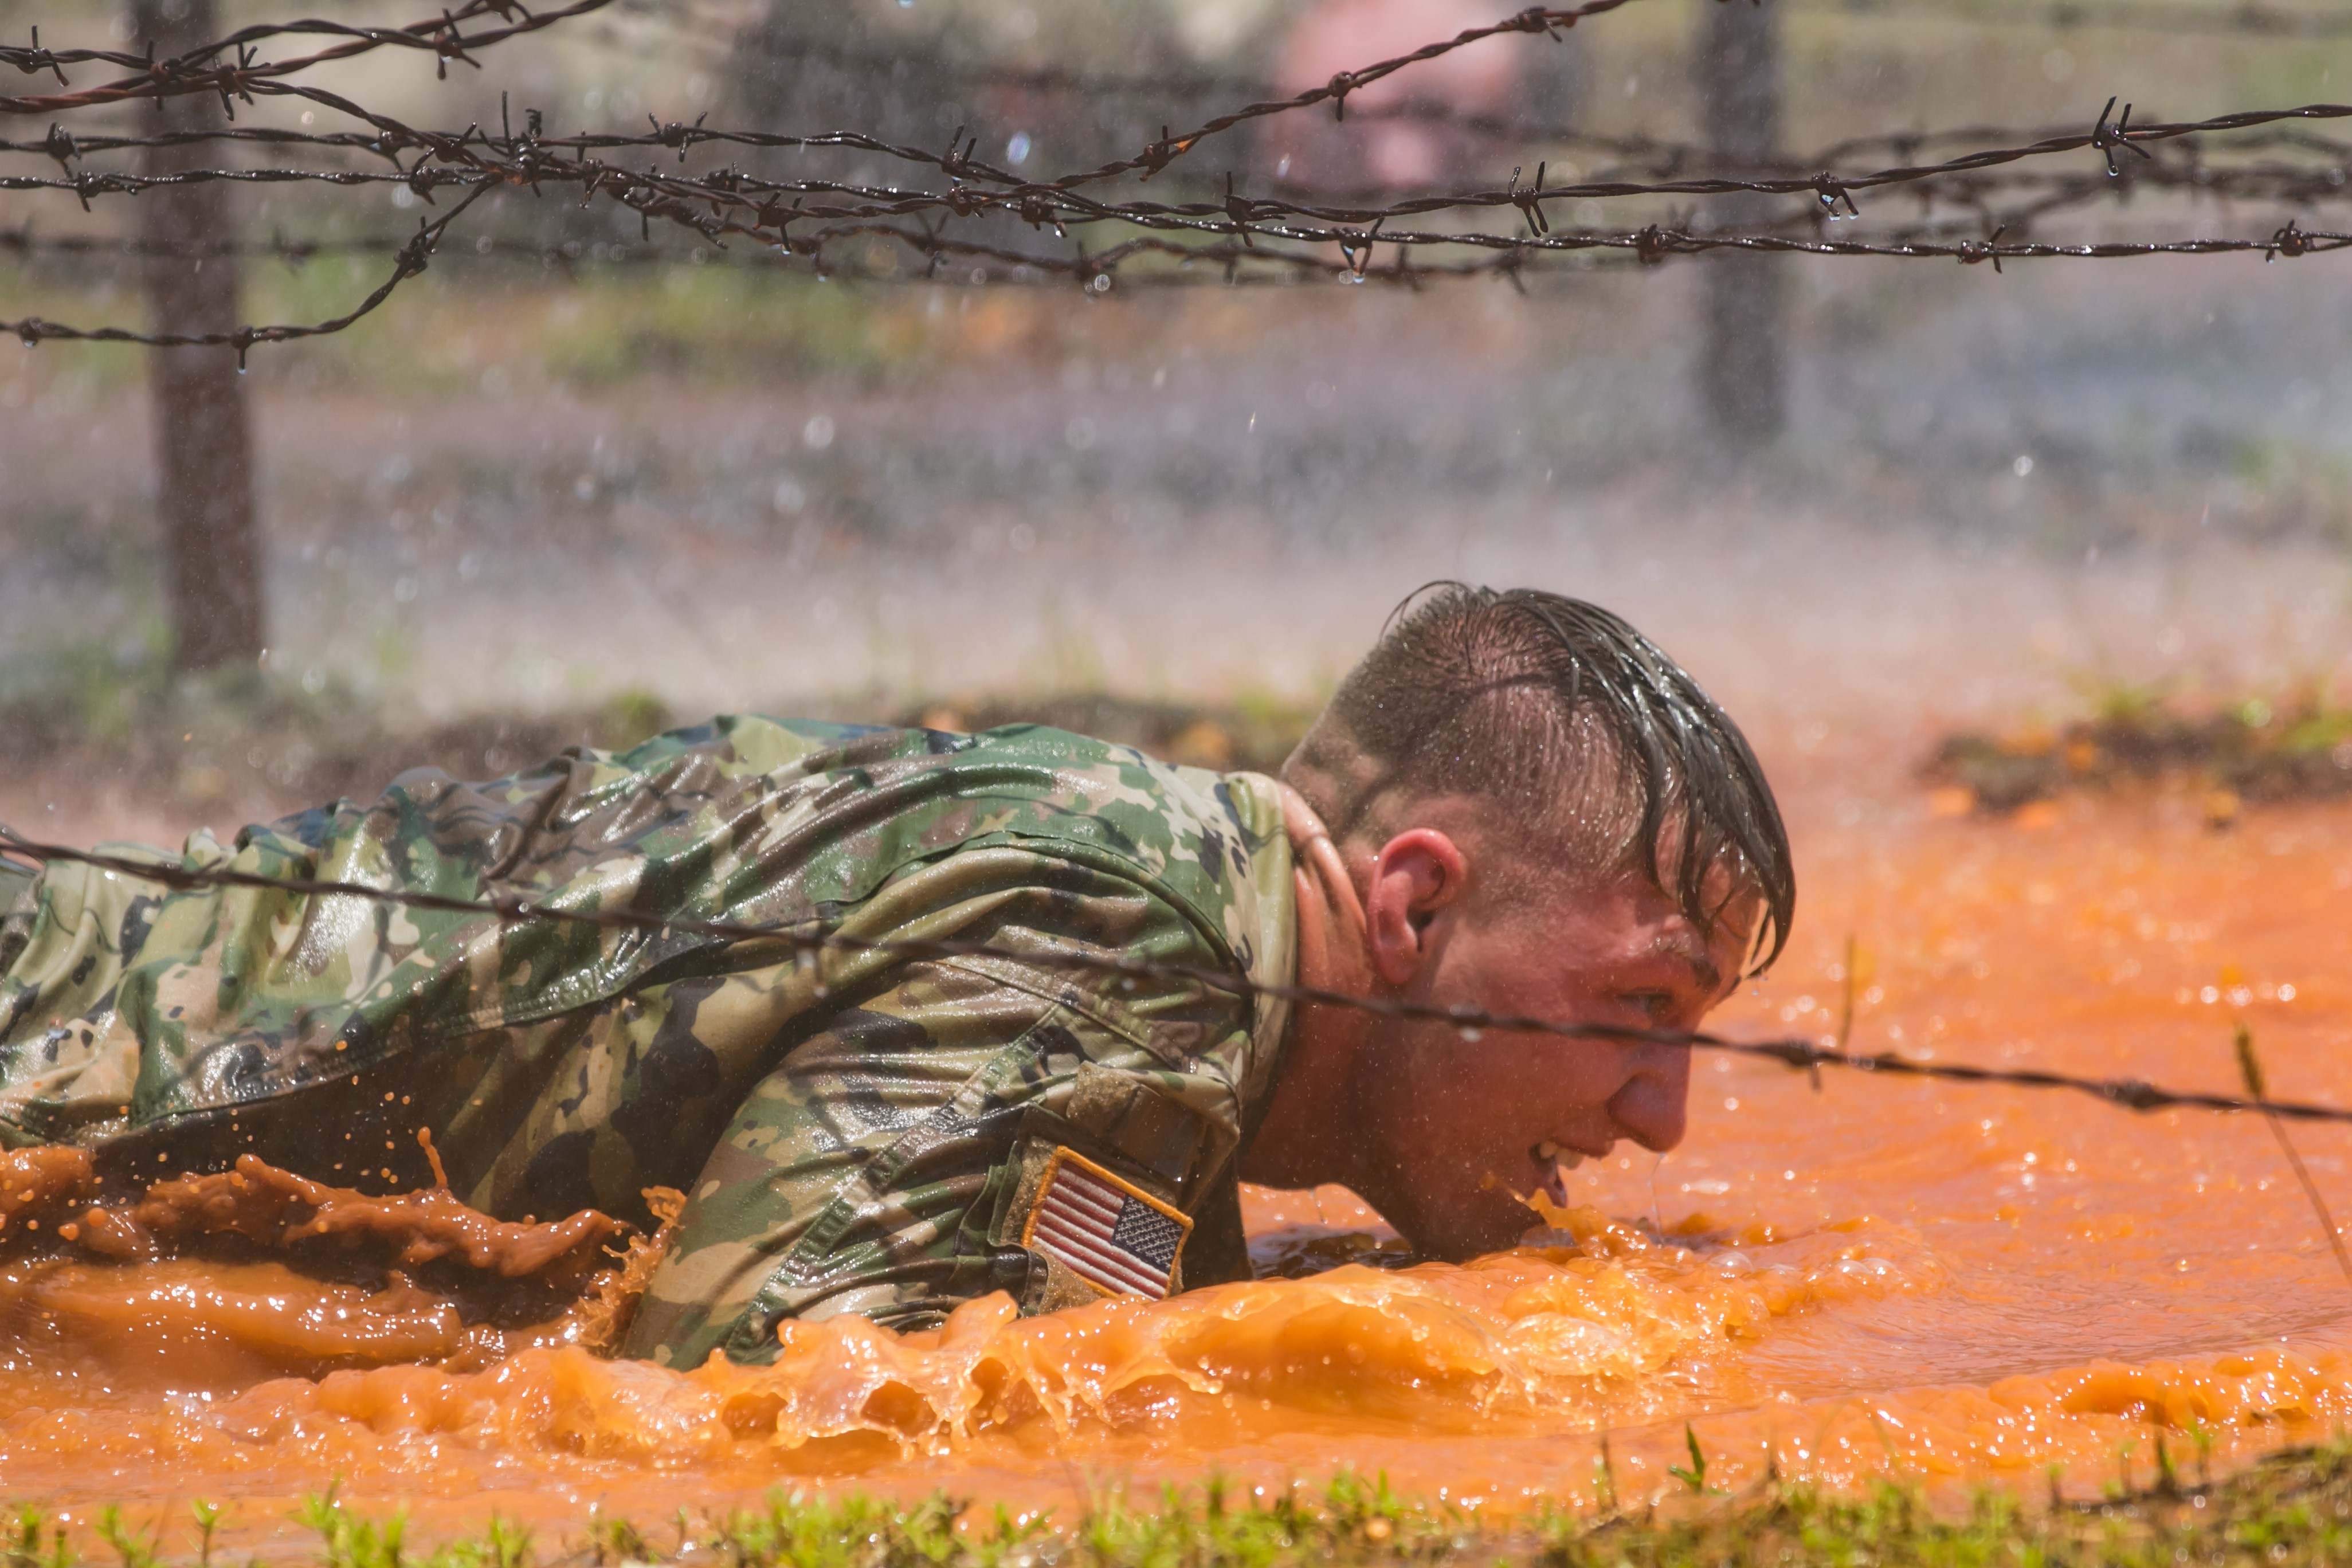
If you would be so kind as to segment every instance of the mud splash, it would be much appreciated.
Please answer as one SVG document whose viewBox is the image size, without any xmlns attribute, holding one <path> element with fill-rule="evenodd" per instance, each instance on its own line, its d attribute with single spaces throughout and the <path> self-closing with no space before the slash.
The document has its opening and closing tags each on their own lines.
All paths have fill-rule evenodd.
<svg viewBox="0 0 2352 1568">
<path fill-rule="evenodd" d="M 787 1326 L 776 1366 L 668 1371 L 593 1353 L 628 1290 L 622 1272 L 594 1269 L 630 1239 L 601 1215 L 505 1230 L 416 1194 L 362 1209 L 262 1169 L 164 1184 L 93 1222 L 86 1177 L 45 1151 L 0 1183 L 7 1234 L 50 1237 L 0 1267 L 0 1491 L 66 1502 L 221 1496 L 262 1517 L 338 1475 L 351 1499 L 403 1500 L 454 1529 L 489 1510 L 572 1526 L 588 1503 L 647 1518 L 725 1503 L 796 1477 L 1061 1504 L 1105 1474 L 1192 1479 L 1214 1468 L 1267 1487 L 1352 1466 L 1427 1496 L 1475 1503 L 1673 1494 L 1690 1422 L 1721 1487 L 1765 1471 L 1841 1483 L 1895 1471 L 1951 1484 L 2005 1479 L 2091 1493 L 2123 1470 L 2147 1480 L 2159 1440 L 2180 1468 L 2225 1465 L 2352 1420 L 2352 1297 L 2260 1123 L 2186 1114 L 2137 1118 L 2069 1096 L 1788 1073 L 1760 1064 L 1700 1058 L 1685 1148 L 1588 1164 L 1529 1245 L 1461 1268 L 1393 1265 L 1392 1238 L 1342 1192 L 1249 1195 L 1261 1262 L 1312 1276 L 1220 1288 L 1158 1305 L 1121 1300 L 1024 1322 L 1001 1300 L 973 1303 L 939 1331 L 896 1336 L 855 1321 Z M 2074 802 L 2008 824 L 1908 816 L 1811 846 L 1805 942 L 1723 1021 L 1732 1030 L 1833 1029 L 1854 932 L 1857 1044 L 2229 1089 L 2232 1020 L 2252 1025 L 2280 1094 L 2350 1100 L 2352 813 L 2297 807 L 2216 836 L 2189 801 Z M 2352 1173 L 2352 1134 L 2301 1130 L 2306 1162 L 2333 1198 Z M 108 1252 L 117 1220 L 154 1249 Z"/>
<path fill-rule="evenodd" d="M 1296 1440 L 1496 1443 L 1657 1419 L 1698 1400 L 1740 1395 L 1716 1360 L 1786 1316 L 1938 1285 L 1941 1271 L 1913 1236 L 1862 1223 L 1792 1237 L 1684 1245 L 1580 1207 L 1535 1245 L 1461 1268 L 1339 1268 L 1316 1276 L 1205 1289 L 1164 1304 L 1126 1299 L 1024 1321 L 1002 1295 L 969 1304 L 939 1331 L 898 1335 L 855 1320 L 784 1327 L 775 1365 L 740 1368 L 718 1359 L 689 1373 L 600 1357 L 578 1311 L 504 1334 L 495 1361 L 456 1300 L 404 1281 L 377 1289 L 308 1278 L 276 1261 L 221 1263 L 184 1258 L 127 1265 L 50 1259 L 0 1268 L 0 1321 L 9 1337 L 0 1444 L 9 1490 L 54 1490 L 99 1467 L 125 1477 L 158 1450 L 237 1490 L 335 1474 L 361 1494 L 436 1490 L 475 1470 L 564 1495 L 591 1481 L 755 1489 L 782 1477 L 850 1476 L 924 1487 L 949 1471 L 1036 1472 L 1016 1489 L 1045 1500 L 1067 1488 L 1061 1467 L 1242 1451 Z M 267 1377 L 271 1362 L 337 1367 L 315 1376 Z"/>
<path fill-rule="evenodd" d="M 573 1344 L 599 1352 L 616 1344 L 684 1200 L 666 1188 L 646 1194 L 665 1228 L 653 1237 L 593 1209 L 549 1224 L 504 1222 L 467 1207 L 443 1186 L 383 1196 L 327 1185 L 244 1155 L 232 1170 L 159 1180 L 135 1198 L 107 1201 L 89 1152 L 54 1146 L 0 1153 L 0 1333 L 15 1362 L 58 1371 L 87 1366 L 141 1382 L 145 1363 L 172 1379 L 235 1384 L 240 1373 L 322 1373 L 339 1367 L 415 1361 L 456 1368 L 485 1366 L 527 1345 Z"/>
</svg>

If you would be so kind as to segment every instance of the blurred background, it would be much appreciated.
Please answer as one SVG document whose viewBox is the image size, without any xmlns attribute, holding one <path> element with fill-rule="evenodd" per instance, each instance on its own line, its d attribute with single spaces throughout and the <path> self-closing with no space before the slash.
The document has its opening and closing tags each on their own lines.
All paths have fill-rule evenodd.
<svg viewBox="0 0 2352 1568">
<path fill-rule="evenodd" d="M 1936 810 L 1919 769 L 1953 731 L 2039 733 L 2133 696 L 2335 715 L 2352 700 L 2352 287 L 2338 256 L 2009 262 L 1702 257 L 1402 286 L 1173 277 L 1099 289 L 1001 267 L 926 268 L 898 247 L 836 246 L 822 268 L 517 187 L 488 200 L 385 308 L 338 336 L 205 358 L 104 343 L 0 348 L 0 817 L 39 837 L 173 837 L 375 788 L 412 762 L 489 775 L 574 741 L 615 744 L 725 709 L 969 724 L 1039 715 L 1212 763 L 1269 766 L 1403 594 L 1435 577 L 1549 586 L 1619 608 L 1684 660 L 1748 727 L 1803 829 Z M 1643 0 L 1562 36 L 1496 37 L 1358 93 L 1344 121 L 1310 110 L 1229 132 L 1144 192 L 1459 189 L 1546 163 L 1549 182 L 1695 166 L 1875 167 L 1909 157 L 1901 137 L 2086 131 L 2113 95 L 2142 123 L 2348 97 L 2352 34 L 2336 10 L 2210 0 Z M 854 129 L 936 150 L 961 128 L 989 161 L 1024 172 L 1082 170 L 1228 106 L 1299 89 L 1507 11 L 1473 0 L 630 0 L 436 71 L 429 57 L 385 50 L 310 79 L 415 124 L 631 130 L 676 121 L 794 132 Z M 326 190 L 250 184 L 190 204 L 0 193 L 0 319 L 318 321 L 362 299 L 428 207 L 404 186 Z M 0 1 L 0 34 L 118 49 L 297 14 L 281 0 Z M 2148 190 L 2050 222 L 2068 236 L 2267 235 L 2289 212 Z M 1559 226 L 1810 222 L 1811 196 L 1558 204 Z M 694 152 L 691 161 L 907 181 L 908 170 L 860 153 Z M 247 253 L 154 263 L 109 245 L 156 233 L 233 235 Z M 1981 236 L 1991 217 L 1865 193 L 1862 224 L 1913 214 Z M 239 124 L 309 123 L 312 110 L 283 100 L 238 109 Z M 413 21 L 400 6 L 334 0 L 338 20 Z M 135 104 L 76 121 L 134 130 L 163 111 Z"/>
</svg>

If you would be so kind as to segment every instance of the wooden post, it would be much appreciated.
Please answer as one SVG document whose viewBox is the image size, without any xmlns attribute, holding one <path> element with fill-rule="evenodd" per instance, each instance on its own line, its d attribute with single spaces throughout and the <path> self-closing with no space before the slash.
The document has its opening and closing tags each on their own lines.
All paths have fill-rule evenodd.
<svg viewBox="0 0 2352 1568">
<path fill-rule="evenodd" d="M 1701 257 L 1704 340 L 1700 364 L 1701 399 L 1717 432 L 1745 445 L 1768 440 L 1785 426 L 1787 280 L 1783 258 L 1717 250 Z M 1703 131 L 1714 170 L 1735 175 L 1768 163 L 1780 153 L 1781 102 L 1778 0 L 1702 0 L 1696 81 Z M 1717 228 L 1755 222 L 1773 210 L 1770 199 L 1744 195 L 1712 198 L 1706 208 L 1709 226 Z"/>
<path fill-rule="evenodd" d="M 257 658 L 264 646 L 264 599 L 246 384 L 232 348 L 159 348 L 149 351 L 159 515 L 175 668 L 189 672 Z M 226 244 L 235 234 L 226 184 L 151 190 L 137 198 L 143 238 L 157 250 L 145 264 L 154 331 L 186 332 L 226 331 L 239 324 L 239 265 L 235 255 L 188 255 L 189 249 Z M 217 37 L 215 0 L 132 0 L 133 36 L 142 48 L 152 40 L 158 58 L 173 56 Z M 136 107 L 140 130 L 192 131 L 216 127 L 226 120 L 218 96 L 199 92 Z M 144 149 L 142 168 L 152 174 L 220 163 L 222 145 Z"/>
</svg>

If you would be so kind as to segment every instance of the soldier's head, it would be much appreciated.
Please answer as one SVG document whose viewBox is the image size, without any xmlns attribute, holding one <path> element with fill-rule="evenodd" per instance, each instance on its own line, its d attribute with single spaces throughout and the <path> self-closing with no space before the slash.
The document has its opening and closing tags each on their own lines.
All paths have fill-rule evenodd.
<svg viewBox="0 0 2352 1568">
<path fill-rule="evenodd" d="M 1285 766 L 1285 777 L 1318 812 L 1339 851 L 1362 921 L 1334 938 L 1350 950 L 1356 983 L 1379 994 L 1437 1005 L 1667 1030 L 1689 1030 L 1745 976 L 1770 964 L 1786 941 L 1795 900 L 1790 846 L 1768 782 L 1737 726 L 1678 665 L 1622 619 L 1591 605 L 1547 593 L 1436 584 L 1410 597 Z M 1425 1253 L 1460 1256 L 1509 1243 L 1531 1220 L 1510 1193 L 1559 1183 L 1557 1166 L 1603 1154 L 1621 1138 L 1663 1151 L 1682 1137 L 1689 1049 L 1491 1031 L 1468 1039 L 1449 1025 L 1360 1018 L 1350 1025 L 1344 1091 L 1358 1185 Z"/>
</svg>

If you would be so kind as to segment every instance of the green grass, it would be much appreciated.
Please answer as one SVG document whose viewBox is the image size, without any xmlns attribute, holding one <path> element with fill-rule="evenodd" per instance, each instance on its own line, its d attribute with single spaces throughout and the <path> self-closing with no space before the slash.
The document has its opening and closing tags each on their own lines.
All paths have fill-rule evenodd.
<svg viewBox="0 0 2352 1568">
<path fill-rule="evenodd" d="M 1999 813 L 2080 786 L 2112 786 L 2168 779 L 2192 783 L 2252 802 L 2337 798 L 2352 793 L 2352 708 L 2330 692 L 2325 680 L 2306 679 L 2263 695 L 2241 695 L 2222 702 L 2179 693 L 2168 686 L 2115 682 L 2084 689 L 2090 717 L 2060 726 L 2006 735 L 1969 732 L 1948 736 L 1924 766 L 1928 779 L 1967 786 L 1981 808 Z"/>
<path fill-rule="evenodd" d="M 408 1539 L 404 1515 L 363 1516 L 328 1493 L 308 1500 L 294 1518 L 317 1539 L 306 1561 L 323 1568 L 517 1568 L 693 1563 L 740 1568 L 1319 1568 L 1323 1565 L 1463 1564 L 1465 1568 L 1879 1568 L 1915 1563 L 1945 1568 L 2275 1568 L 2352 1558 L 2352 1446 L 2337 1443 L 2279 1455 L 2222 1482 L 2190 1484 L 2168 1462 L 2151 1490 L 2086 1505 L 1983 1489 L 1963 1503 L 1933 1504 L 1918 1488 L 1883 1484 L 1863 1495 L 1830 1495 L 1771 1481 L 1727 1498 L 1686 1477 L 1687 1498 L 1636 1512 L 1615 1508 L 1605 1469 L 1536 1513 L 1491 1518 L 1400 1498 L 1381 1480 L 1343 1475 L 1318 1488 L 1256 1490 L 1213 1479 L 1197 1489 L 1167 1489 L 1146 1506 L 1111 1489 L 1064 1521 L 936 1495 L 911 1506 L 864 1497 L 773 1493 L 764 1508 L 647 1532 L 626 1521 L 595 1518 L 573 1539 L 544 1542 L 509 1521 L 491 1519 L 478 1533 L 420 1551 Z M 220 1510 L 198 1503 L 190 1528 L 131 1527 L 111 1508 L 97 1515 L 96 1544 L 122 1568 L 214 1563 Z M 0 1540 L 4 1568 L 80 1568 L 77 1538 L 37 1508 L 25 1507 Z"/>
</svg>

